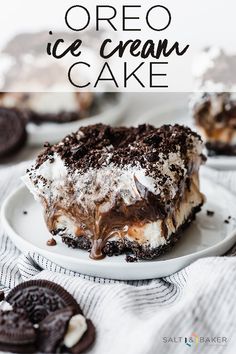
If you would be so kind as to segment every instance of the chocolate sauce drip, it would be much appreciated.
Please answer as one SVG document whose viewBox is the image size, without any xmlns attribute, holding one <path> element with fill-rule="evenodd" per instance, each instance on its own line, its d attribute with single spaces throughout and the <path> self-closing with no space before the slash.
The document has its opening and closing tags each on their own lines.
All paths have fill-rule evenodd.
<svg viewBox="0 0 236 354">
<path fill-rule="evenodd" d="M 168 228 L 165 221 L 166 220 L 162 220 L 161 224 L 161 228 L 162 234 L 165 239 L 167 239 L 168 233 Z"/>
<path fill-rule="evenodd" d="M 47 209 L 46 218 L 49 230 L 54 234 L 57 227 L 58 218 L 65 215 L 75 223 L 77 223 L 77 228 L 78 230 L 76 234 L 78 238 L 83 236 L 92 235 L 91 240 L 91 244 L 90 257 L 95 260 L 99 260 L 105 257 L 103 250 L 108 241 L 114 236 L 118 236 L 121 239 L 130 232 L 132 236 L 135 240 L 135 230 L 140 228 L 148 223 L 162 220 L 161 225 L 162 236 L 166 238 L 168 237 L 168 228 L 166 224 L 166 220 L 170 212 L 173 213 L 176 207 L 172 206 L 171 211 L 169 205 L 164 205 L 160 202 L 159 197 L 151 192 L 134 176 L 135 184 L 140 197 L 134 205 L 125 205 L 121 198 L 117 198 L 115 205 L 106 212 L 101 212 L 101 207 L 106 200 L 101 201 L 101 203 L 96 205 L 95 209 L 85 213 L 83 209 L 76 204 L 71 203 L 70 208 L 66 209 L 59 202 L 52 207 Z M 58 230 L 62 237 L 66 236 L 63 229 Z M 176 227 L 176 221 L 172 216 L 173 226 Z"/>
</svg>

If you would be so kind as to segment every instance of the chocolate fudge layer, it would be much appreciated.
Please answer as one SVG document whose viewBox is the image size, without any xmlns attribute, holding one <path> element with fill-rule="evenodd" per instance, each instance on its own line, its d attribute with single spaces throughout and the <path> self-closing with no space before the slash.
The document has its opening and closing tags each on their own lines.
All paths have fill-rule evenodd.
<svg viewBox="0 0 236 354">
<path fill-rule="evenodd" d="M 198 174 L 200 165 L 206 160 L 202 153 L 202 141 L 199 136 L 186 127 L 178 125 L 165 125 L 158 129 L 149 125 L 141 125 L 136 128 L 114 128 L 100 124 L 80 128 L 77 132 L 68 136 L 61 142 L 53 146 L 48 145 L 44 151 L 38 157 L 36 162 L 22 179 L 39 202 L 43 204 L 46 223 L 50 232 L 59 237 L 70 246 L 82 248 L 88 250 L 92 259 L 102 259 L 106 253 L 110 256 L 124 252 L 129 253 L 134 253 L 138 258 L 147 259 L 153 258 L 169 249 L 172 244 L 177 241 L 181 230 L 190 223 L 204 202 L 204 198 L 199 189 L 199 181 Z"/>
</svg>

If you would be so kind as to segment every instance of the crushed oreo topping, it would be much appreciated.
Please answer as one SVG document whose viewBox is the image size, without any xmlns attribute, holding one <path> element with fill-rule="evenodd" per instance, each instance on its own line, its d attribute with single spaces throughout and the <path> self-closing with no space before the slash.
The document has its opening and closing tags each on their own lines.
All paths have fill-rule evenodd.
<svg viewBox="0 0 236 354">
<path fill-rule="evenodd" d="M 115 128 L 102 124 L 98 124 L 80 128 L 78 132 L 69 135 L 61 142 L 53 146 L 47 145 L 45 150 L 39 156 L 37 160 L 37 168 L 56 153 L 62 158 L 66 166 L 72 170 L 78 170 L 85 172 L 90 168 L 100 168 L 112 163 L 116 166 L 120 167 L 137 163 L 151 171 L 153 164 L 159 161 L 159 155 L 162 153 L 165 158 L 169 153 L 180 152 L 183 160 L 187 160 L 187 150 L 193 148 L 193 138 L 197 138 L 201 142 L 200 136 L 187 127 L 177 125 L 164 125 L 159 128 L 146 124 L 128 128 L 124 127 Z"/>
</svg>

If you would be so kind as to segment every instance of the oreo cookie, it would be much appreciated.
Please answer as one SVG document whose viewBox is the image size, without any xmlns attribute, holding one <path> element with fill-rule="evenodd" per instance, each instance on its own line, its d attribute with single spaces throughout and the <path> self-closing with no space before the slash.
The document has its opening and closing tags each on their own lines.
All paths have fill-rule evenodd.
<svg viewBox="0 0 236 354">
<path fill-rule="evenodd" d="M 20 149 L 25 143 L 27 138 L 26 127 L 25 129 L 26 123 L 25 118 L 23 114 L 19 111 L 15 109 L 0 108 L 0 159 L 7 157 Z"/>
<path fill-rule="evenodd" d="M 33 325 L 28 318 L 26 313 L 22 310 L 18 310 L 16 311 L 0 311 L 0 351 L 8 352 L 23 353 L 31 353 L 35 352 L 36 348 L 36 333 Z"/>
<path fill-rule="evenodd" d="M 10 291 L 5 300 L 12 305 L 13 309 L 24 309 L 33 323 L 39 323 L 45 318 L 52 313 L 58 310 L 63 309 L 67 307 L 73 307 L 76 314 L 82 314 L 80 307 L 74 298 L 64 289 L 59 285 L 49 281 L 45 280 L 31 280 L 20 284 Z"/>
<path fill-rule="evenodd" d="M 5 351 L 12 351 L 18 353 L 30 353 L 36 350 L 41 352 L 48 353 L 58 352 L 63 353 L 80 354 L 89 348 L 93 343 L 95 339 L 95 329 L 91 321 L 84 318 L 81 310 L 75 299 L 64 289 L 58 284 L 45 280 L 31 280 L 17 286 L 6 296 L 6 301 L 12 306 L 13 310 L 4 312 L 0 310 L 0 350 Z M 72 347 L 68 348 L 68 334 L 71 340 L 71 334 L 74 341 L 77 335 L 77 342 L 71 342 Z M 72 326 L 70 320 L 75 321 Z M 77 333 L 72 332 L 76 330 Z M 85 326 L 86 322 L 87 328 Z"/>
<path fill-rule="evenodd" d="M 87 329 L 80 340 L 72 348 L 67 348 L 64 343 L 64 338 L 68 329 L 69 322 L 71 318 L 75 315 L 75 310 L 71 307 L 69 307 L 64 309 L 58 310 L 48 316 L 39 324 L 37 341 L 38 345 L 37 347 L 40 352 L 47 353 L 54 353 L 58 352 L 63 353 L 79 354 L 83 352 L 89 348 L 93 343 L 95 339 L 95 329 L 91 321 L 86 319 Z"/>
<path fill-rule="evenodd" d="M 42 321 L 40 322 L 38 330 L 38 351 L 45 353 L 56 353 L 61 348 L 65 334 L 67 330 L 69 321 L 75 313 L 75 309 L 69 307 L 67 308 L 58 310 L 48 316 Z"/>
</svg>

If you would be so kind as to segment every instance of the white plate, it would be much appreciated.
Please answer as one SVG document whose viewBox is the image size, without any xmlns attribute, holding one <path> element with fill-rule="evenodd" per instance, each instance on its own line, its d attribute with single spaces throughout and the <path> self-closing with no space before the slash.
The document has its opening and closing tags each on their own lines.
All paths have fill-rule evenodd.
<svg viewBox="0 0 236 354">
<path fill-rule="evenodd" d="M 176 100 L 169 104 L 169 106 L 164 105 L 154 109 L 148 112 L 144 115 L 139 118 L 137 124 L 141 124 L 146 123 L 152 124 L 158 127 L 164 124 L 175 124 L 173 123 L 183 124 L 189 126 L 192 130 L 197 131 L 196 127 L 194 125 L 193 119 L 191 118 L 190 113 L 188 109 L 188 99 L 185 99 L 181 96 L 180 102 L 176 102 Z M 236 170 L 236 156 L 219 156 L 217 157 L 208 157 L 206 165 L 212 168 L 223 170 Z"/>
<path fill-rule="evenodd" d="M 46 242 L 51 236 L 46 228 L 40 205 L 35 201 L 24 185 L 10 195 L 4 203 L 1 212 L 1 219 L 5 230 L 16 246 L 24 253 L 30 251 L 36 252 L 44 256 L 59 265 L 75 271 L 90 275 L 99 276 L 107 278 L 128 280 L 145 279 L 166 276 L 175 272 L 188 265 L 199 258 L 209 256 L 216 256 L 225 253 L 236 241 L 236 224 L 233 217 L 228 225 L 223 221 L 229 216 L 236 216 L 236 199 L 231 193 L 222 187 L 203 178 L 202 181 L 202 190 L 206 195 L 208 200 L 202 211 L 198 214 L 196 219 L 192 224 L 183 234 L 181 239 L 171 252 L 153 261 L 142 261 L 135 263 L 127 263 L 124 256 L 112 257 L 97 261 L 89 259 L 89 254 L 85 251 L 76 249 L 71 249 L 59 242 L 56 246 L 51 247 L 46 245 Z M 210 217 L 205 214 L 207 209 L 215 211 L 214 216 Z M 23 215 L 23 211 L 27 211 L 27 215 Z"/>
<path fill-rule="evenodd" d="M 90 117 L 79 120 L 74 122 L 58 124 L 59 123 L 46 123 L 39 125 L 31 124 L 33 123 L 27 125 L 27 130 L 29 135 L 28 142 L 31 146 L 35 146 L 42 145 L 46 142 L 53 144 L 57 143 L 61 140 L 67 135 L 73 132 L 78 130 L 81 126 L 100 123 L 109 124 L 113 125 L 113 124 L 117 123 L 124 113 L 128 105 L 127 99 L 125 94 L 119 93 L 117 99 L 118 100 L 108 102 L 101 107 L 101 111 L 97 114 Z"/>
</svg>

